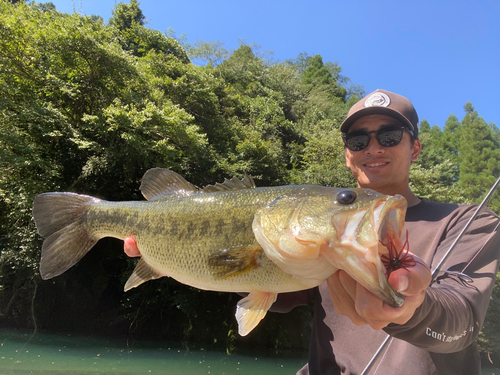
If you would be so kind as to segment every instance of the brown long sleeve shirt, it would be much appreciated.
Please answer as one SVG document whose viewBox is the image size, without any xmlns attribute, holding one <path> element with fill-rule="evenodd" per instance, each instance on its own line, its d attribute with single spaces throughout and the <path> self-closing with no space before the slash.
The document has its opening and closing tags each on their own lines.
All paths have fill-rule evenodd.
<svg viewBox="0 0 500 375">
<path fill-rule="evenodd" d="M 332 305 L 326 283 L 312 290 L 280 295 L 272 310 L 285 312 L 314 298 L 315 314 L 311 338 L 308 364 L 297 374 L 360 374 L 388 334 L 395 338 L 384 356 L 374 367 L 371 373 L 386 375 L 399 374 L 480 375 L 480 360 L 475 341 L 485 317 L 494 284 L 500 250 L 500 234 L 496 229 L 498 217 L 489 210 L 483 210 L 457 245 L 452 255 L 443 266 L 443 270 L 464 272 L 474 280 L 468 283 L 450 274 L 442 273 L 428 289 L 424 302 L 416 311 L 413 317 L 404 325 L 391 324 L 382 331 L 373 330 L 370 326 L 356 326 L 347 318 L 337 313 Z M 407 209 L 405 226 L 409 234 L 410 251 L 425 261 L 432 271 L 476 210 L 477 206 L 437 203 L 423 200 L 417 205 Z"/>
</svg>

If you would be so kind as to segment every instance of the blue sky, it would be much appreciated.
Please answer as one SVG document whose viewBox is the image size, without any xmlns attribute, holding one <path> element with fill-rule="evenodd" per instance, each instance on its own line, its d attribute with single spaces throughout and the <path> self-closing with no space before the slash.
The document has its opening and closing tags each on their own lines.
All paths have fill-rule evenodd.
<svg viewBox="0 0 500 375">
<path fill-rule="evenodd" d="M 281 61 L 295 57 L 302 52 L 322 55 L 324 61 L 337 62 L 353 83 L 362 85 L 368 94 L 378 88 L 400 93 L 412 101 L 421 119 L 427 119 L 431 125 L 443 127 L 448 116 L 453 113 L 461 120 L 464 114 L 463 106 L 469 100 L 486 122 L 493 122 L 500 127 L 500 2 L 496 0 L 443 0 L 399 1 L 275 0 L 184 0 L 180 1 L 142 0 L 140 6 L 148 21 L 147 26 L 163 32 L 172 27 L 178 36 L 184 34 L 188 43 L 203 41 L 222 41 L 229 50 L 238 48 L 240 40 L 261 45 L 261 51 L 272 50 L 274 58 Z M 108 20 L 117 0 L 52 0 L 58 11 L 70 13 L 74 11 L 88 15 L 97 14 Z"/>
</svg>

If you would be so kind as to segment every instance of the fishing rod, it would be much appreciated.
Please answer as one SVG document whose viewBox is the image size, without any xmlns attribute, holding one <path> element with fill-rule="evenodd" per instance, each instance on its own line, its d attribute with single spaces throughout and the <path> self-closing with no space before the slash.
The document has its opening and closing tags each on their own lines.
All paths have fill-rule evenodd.
<svg viewBox="0 0 500 375">
<path fill-rule="evenodd" d="M 483 200 L 465 226 L 450 247 L 441 260 L 436 266 L 432 272 L 432 277 L 431 284 L 440 272 L 444 263 L 448 259 L 458 242 L 465 233 L 480 211 L 486 204 L 496 190 L 500 182 L 500 177 L 499 177 Z M 360 375 L 367 375 L 379 358 L 389 347 L 394 339 L 388 335 L 387 336 L 364 369 Z M 463 274 L 463 273 L 470 263 L 470 261 L 461 273 L 449 271 L 444 272 L 454 273 L 461 277 L 469 277 Z M 479 253 L 483 250 L 484 246 L 483 245 L 474 256 L 473 259 L 475 259 Z M 468 282 L 472 282 L 471 278 Z"/>
</svg>

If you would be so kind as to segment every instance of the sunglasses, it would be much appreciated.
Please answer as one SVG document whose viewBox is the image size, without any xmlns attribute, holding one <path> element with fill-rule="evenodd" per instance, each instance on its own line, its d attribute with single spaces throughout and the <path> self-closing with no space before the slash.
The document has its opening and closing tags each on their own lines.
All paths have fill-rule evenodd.
<svg viewBox="0 0 500 375">
<path fill-rule="evenodd" d="M 375 133 L 375 137 L 379 144 L 384 147 L 393 147 L 398 145 L 402 139 L 404 131 L 408 131 L 414 137 L 414 132 L 403 126 L 384 126 L 375 131 L 367 131 L 363 130 L 355 131 L 342 135 L 342 138 L 346 147 L 352 151 L 360 151 L 368 147 L 370 142 L 371 134 Z"/>
</svg>

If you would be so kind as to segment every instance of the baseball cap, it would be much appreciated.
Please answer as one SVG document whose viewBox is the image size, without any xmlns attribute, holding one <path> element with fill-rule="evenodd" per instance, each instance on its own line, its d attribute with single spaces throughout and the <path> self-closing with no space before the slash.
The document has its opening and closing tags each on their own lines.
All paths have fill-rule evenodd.
<svg viewBox="0 0 500 375">
<path fill-rule="evenodd" d="M 342 124 L 340 129 L 342 133 L 347 133 L 349 128 L 355 121 L 364 116 L 378 114 L 390 116 L 400 121 L 404 125 L 414 132 L 416 138 L 418 138 L 418 115 L 410 100 L 403 96 L 384 90 L 378 89 L 368 95 L 352 106 L 345 120 Z"/>
</svg>

